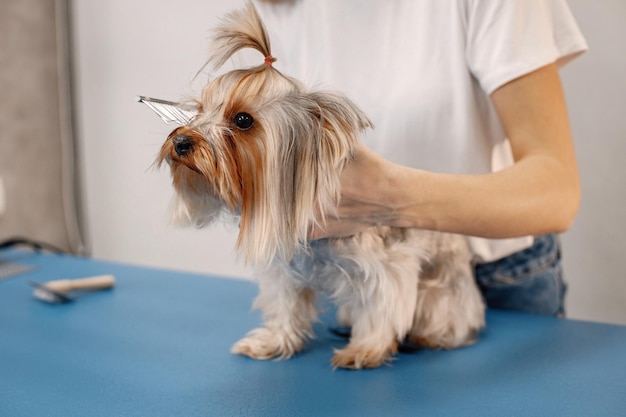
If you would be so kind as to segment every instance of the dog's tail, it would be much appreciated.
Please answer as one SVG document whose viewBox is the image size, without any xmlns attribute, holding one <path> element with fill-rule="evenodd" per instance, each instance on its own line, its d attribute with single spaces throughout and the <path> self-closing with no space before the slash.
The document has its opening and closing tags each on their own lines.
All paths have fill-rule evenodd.
<svg viewBox="0 0 626 417">
<path fill-rule="evenodd" d="M 215 69 L 220 67 L 233 55 L 240 50 L 246 48 L 251 48 L 256 50 L 263 54 L 264 58 L 264 64 L 270 67 L 276 60 L 271 54 L 270 42 L 265 27 L 258 14 L 252 2 L 248 1 L 245 8 L 232 12 L 225 17 L 222 22 L 216 29 L 213 36 L 212 54 L 207 63 Z"/>
</svg>

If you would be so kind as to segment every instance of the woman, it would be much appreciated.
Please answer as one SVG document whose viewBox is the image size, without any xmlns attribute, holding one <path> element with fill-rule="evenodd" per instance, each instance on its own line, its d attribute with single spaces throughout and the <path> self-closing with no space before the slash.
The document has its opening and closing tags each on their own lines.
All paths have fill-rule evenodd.
<svg viewBox="0 0 626 417">
<path fill-rule="evenodd" d="M 269 31 L 278 69 L 310 84 L 343 91 L 361 105 L 377 127 L 367 134 L 354 160 L 342 175 L 342 197 L 337 215 L 328 214 L 326 223 L 313 230 L 313 238 L 346 236 L 375 225 L 424 228 L 468 235 L 475 256 L 477 279 L 489 306 L 552 315 L 563 315 L 564 291 L 557 234 L 569 229 L 579 206 L 580 193 L 577 167 L 564 96 L 557 69 L 587 49 L 586 44 L 564 0 L 431 0 L 379 1 L 298 0 L 262 2 L 258 5 Z"/>
</svg>

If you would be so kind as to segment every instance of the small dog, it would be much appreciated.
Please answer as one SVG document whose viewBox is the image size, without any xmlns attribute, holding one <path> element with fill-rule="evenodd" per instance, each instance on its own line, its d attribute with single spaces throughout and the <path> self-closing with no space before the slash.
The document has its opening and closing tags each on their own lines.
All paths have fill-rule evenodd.
<svg viewBox="0 0 626 417">
<path fill-rule="evenodd" d="M 264 326 L 252 331 L 233 346 L 232 352 L 257 359 L 288 358 L 303 349 L 307 340 L 313 337 L 311 324 L 317 319 L 315 293 L 322 290 L 337 304 L 339 323 L 352 329 L 349 345 L 333 353 L 332 364 L 335 368 L 373 368 L 388 362 L 397 351 L 399 341 L 407 339 L 430 348 L 454 348 L 473 343 L 484 324 L 484 303 L 475 283 L 466 239 L 462 236 L 414 229 L 375 227 L 351 237 L 309 241 L 310 224 L 324 224 L 315 213 L 331 213 L 340 199 L 340 173 L 353 157 L 359 133 L 372 126 L 366 115 L 345 96 L 331 92 L 309 91 L 299 82 L 274 68 L 268 35 L 253 5 L 248 3 L 246 8 L 229 14 L 215 33 L 213 54 L 208 62 L 219 68 L 236 52 L 244 48 L 252 48 L 263 54 L 265 61 L 260 66 L 227 72 L 206 85 L 197 103 L 198 113 L 190 123 L 173 130 L 162 147 L 157 163 L 170 165 L 176 192 L 174 216 L 177 220 L 200 227 L 225 216 L 239 220 L 238 252 L 258 268 L 260 292 L 253 306 L 263 311 Z"/>
</svg>

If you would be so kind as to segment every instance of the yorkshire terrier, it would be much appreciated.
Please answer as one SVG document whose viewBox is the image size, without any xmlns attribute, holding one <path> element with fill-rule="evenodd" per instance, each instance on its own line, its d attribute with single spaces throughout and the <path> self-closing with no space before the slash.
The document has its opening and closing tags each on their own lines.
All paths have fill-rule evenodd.
<svg viewBox="0 0 626 417">
<path fill-rule="evenodd" d="M 303 349 L 307 340 L 313 337 L 312 324 L 316 319 L 316 292 L 324 292 L 337 305 L 339 323 L 352 329 L 347 347 L 335 351 L 331 362 L 334 368 L 373 368 L 389 362 L 397 351 L 399 342 L 406 340 L 430 348 L 451 349 L 473 343 L 485 323 L 482 297 L 475 283 L 466 239 L 462 236 L 410 228 L 374 227 L 350 237 L 313 240 L 309 238 L 312 224 L 324 225 L 323 213 L 332 213 L 340 198 L 340 173 L 353 157 L 359 134 L 372 125 L 365 114 L 348 98 L 338 93 L 307 90 L 299 81 L 281 73 L 275 67 L 266 30 L 253 5 L 248 3 L 246 8 L 229 14 L 215 32 L 213 52 L 208 62 L 218 69 L 238 50 L 249 48 L 259 51 L 265 59 L 261 65 L 227 72 L 207 84 L 196 104 L 199 112 L 189 123 L 173 130 L 162 147 L 157 162 L 169 164 L 176 193 L 173 216 L 180 222 L 202 227 L 217 219 L 234 218 L 239 222 L 238 253 L 255 266 L 261 290 L 253 305 L 263 312 L 264 326 L 251 331 L 232 346 L 232 352 L 257 359 L 288 358 Z"/>
</svg>

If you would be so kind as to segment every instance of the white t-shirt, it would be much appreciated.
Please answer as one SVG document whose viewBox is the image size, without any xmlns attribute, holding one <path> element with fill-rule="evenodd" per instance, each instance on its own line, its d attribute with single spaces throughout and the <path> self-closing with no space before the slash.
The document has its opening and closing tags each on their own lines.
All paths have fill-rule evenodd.
<svg viewBox="0 0 626 417">
<path fill-rule="evenodd" d="M 362 139 L 371 149 L 398 164 L 438 172 L 476 174 L 491 172 L 513 164 L 511 151 L 489 95 L 503 84 L 553 62 L 564 63 L 586 50 L 587 46 L 567 5 L 564 0 L 295 0 L 276 3 L 255 3 L 269 32 L 273 56 L 279 60 L 273 65 L 282 72 L 299 79 L 312 88 L 329 89 L 343 92 L 361 106 L 374 123 L 375 129 L 366 133 Z M 470 242 L 478 261 L 494 260 L 530 246 L 533 240 L 529 238 L 492 240 L 471 238 Z"/>
</svg>

